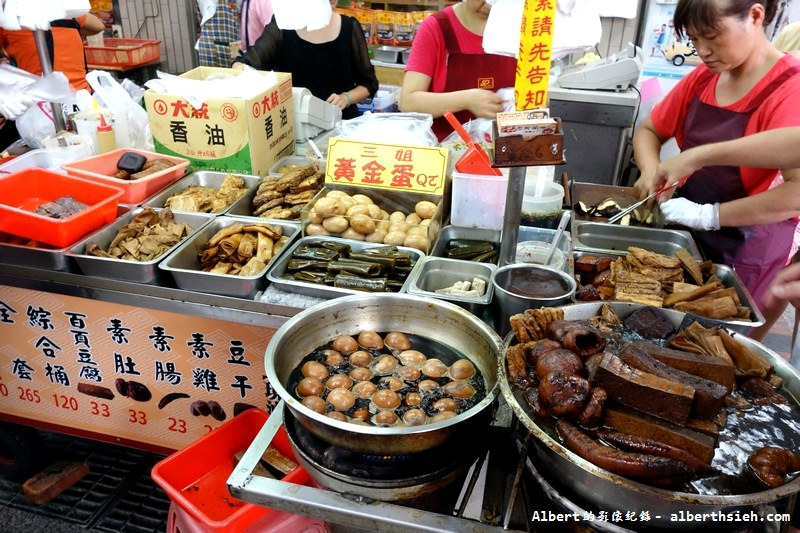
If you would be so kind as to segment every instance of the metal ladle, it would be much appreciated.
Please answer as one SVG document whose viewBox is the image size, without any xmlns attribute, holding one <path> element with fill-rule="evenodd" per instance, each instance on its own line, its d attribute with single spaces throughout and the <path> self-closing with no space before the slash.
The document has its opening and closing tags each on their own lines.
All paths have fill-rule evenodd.
<svg viewBox="0 0 800 533">
<path fill-rule="evenodd" d="M 545 259 L 543 263 L 545 266 L 549 265 L 552 258 L 565 230 L 568 220 L 569 222 L 570 212 L 565 210 L 562 215 L 553 240 L 550 246 L 547 254 Z"/>
</svg>

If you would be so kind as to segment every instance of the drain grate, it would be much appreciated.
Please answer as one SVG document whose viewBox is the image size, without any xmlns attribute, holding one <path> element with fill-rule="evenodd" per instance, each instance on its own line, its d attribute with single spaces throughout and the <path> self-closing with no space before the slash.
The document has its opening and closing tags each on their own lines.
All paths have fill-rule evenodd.
<svg viewBox="0 0 800 533">
<path fill-rule="evenodd" d="M 166 529 L 166 525 L 170 501 L 167 495 L 150 477 L 150 470 L 161 457 L 153 456 L 147 463 L 144 469 L 114 504 L 110 506 L 108 512 L 95 523 L 92 530 L 113 533 L 163 533 Z"/>
<path fill-rule="evenodd" d="M 77 524 L 89 528 L 104 514 L 106 509 L 115 505 L 115 500 L 126 496 L 124 491 L 132 476 L 141 476 L 143 472 L 149 477 L 149 467 L 154 463 L 153 454 L 111 444 L 78 438 L 56 433 L 42 432 L 47 456 L 54 460 L 83 461 L 88 463 L 90 471 L 86 476 L 60 495 L 44 505 L 37 505 L 28 500 L 23 493 L 21 484 L 0 478 L 0 505 L 4 505 L 37 515 Z M 163 512 L 166 517 L 167 504 Z M 162 524 L 161 532 L 165 529 Z"/>
</svg>

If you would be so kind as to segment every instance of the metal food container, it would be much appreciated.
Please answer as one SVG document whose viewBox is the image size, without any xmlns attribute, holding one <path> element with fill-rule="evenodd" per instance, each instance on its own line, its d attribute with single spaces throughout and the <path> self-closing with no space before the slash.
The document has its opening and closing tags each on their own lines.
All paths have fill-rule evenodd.
<svg viewBox="0 0 800 533">
<path fill-rule="evenodd" d="M 378 61 L 388 63 L 400 63 L 401 54 L 408 49 L 407 47 L 383 45 L 376 47 L 373 51 L 375 60 Z"/>
<path fill-rule="evenodd" d="M 252 298 L 259 290 L 263 290 L 268 285 L 264 274 L 276 260 L 283 256 L 299 234 L 299 225 L 290 223 L 280 223 L 273 221 L 256 221 L 251 218 L 223 216 L 215 218 L 201 230 L 178 246 L 158 267 L 170 273 L 178 287 L 187 290 L 244 298 Z M 260 273 L 250 276 L 243 276 L 211 273 L 203 271 L 199 256 L 207 242 L 220 230 L 238 222 L 245 224 L 266 224 L 283 227 L 283 234 L 290 238 L 282 249 L 275 255 Z"/>
<path fill-rule="evenodd" d="M 485 241 L 495 243 L 499 252 L 501 241 L 502 231 L 496 230 L 463 227 L 448 225 L 442 229 L 430 253 L 431 256 L 447 258 L 446 252 L 449 242 L 453 240 L 464 239 Z M 556 230 L 544 228 L 524 226 L 518 226 L 518 242 L 533 241 L 551 242 L 555 235 Z M 570 274 L 574 273 L 572 254 L 572 241 L 570 232 L 565 231 L 559 244 L 559 248 L 564 254 L 565 260 L 563 270 Z"/>
<path fill-rule="evenodd" d="M 370 294 L 362 293 L 319 304 L 292 317 L 274 334 L 267 347 L 264 364 L 269 383 L 299 422 L 316 436 L 330 443 L 348 450 L 375 455 L 404 455 L 432 448 L 448 441 L 458 443 L 458 438 L 473 439 L 475 431 L 484 431 L 489 421 L 488 414 L 497 394 L 497 360 L 502 356 L 502 340 L 490 327 L 473 315 L 451 303 L 403 294 Z M 380 427 L 341 422 L 313 411 L 304 405 L 287 390 L 291 373 L 310 352 L 339 335 L 351 335 L 367 330 L 382 332 L 397 331 L 421 336 L 448 346 L 470 360 L 480 372 L 485 382 L 486 396 L 470 409 L 448 420 L 419 426 L 402 426 Z"/>
<path fill-rule="evenodd" d="M 497 267 L 492 264 L 428 256 L 422 259 L 420 268 L 409 279 L 408 293 L 424 297 L 434 298 L 449 301 L 479 316 L 492 299 L 493 287 L 491 280 L 492 273 Z M 436 289 L 448 287 L 459 281 L 471 281 L 475 278 L 479 278 L 486 283 L 485 292 L 482 296 L 473 298 L 437 293 Z"/>
<path fill-rule="evenodd" d="M 196 171 L 188 174 L 172 185 L 148 199 L 144 201 L 142 205 L 157 208 L 165 208 L 167 199 L 192 186 L 200 186 L 213 188 L 219 190 L 225 177 L 231 173 L 242 178 L 248 190 L 245 196 L 260 183 L 261 179 L 259 176 L 239 174 L 228 172 L 204 171 Z M 234 203 L 242 198 L 241 197 L 221 211 L 212 214 L 216 216 L 227 212 Z M 172 209 L 176 213 L 181 211 Z"/>
<path fill-rule="evenodd" d="M 573 212 L 573 216 L 579 220 L 605 223 L 606 218 L 591 216 L 576 211 L 575 206 L 580 202 L 588 206 L 596 205 L 606 199 L 610 198 L 616 201 L 620 208 L 624 209 L 635 203 L 640 199 L 632 187 L 625 187 L 584 182 L 573 182 L 570 187 Z M 654 203 L 651 211 L 654 215 L 654 220 L 652 224 L 648 224 L 647 227 L 661 227 L 663 222 L 658 204 Z M 631 221 L 635 225 L 642 226 L 641 224 Z"/>
<path fill-rule="evenodd" d="M 352 250 L 363 250 L 369 248 L 383 247 L 387 245 L 329 237 L 308 236 L 300 238 L 274 262 L 267 272 L 267 278 L 272 285 L 287 292 L 303 294 L 320 298 L 335 298 L 346 295 L 363 295 L 364 291 L 336 287 L 299 281 L 283 277 L 287 271 L 287 265 L 297 247 L 332 240 L 350 245 Z M 397 246 L 398 250 L 411 253 L 415 260 L 415 264 L 398 293 L 407 292 L 411 279 L 421 267 L 421 259 L 426 255 L 416 249 Z"/>
<path fill-rule="evenodd" d="M 613 224 L 572 220 L 572 233 L 573 249 L 620 255 L 627 255 L 628 247 L 635 246 L 654 252 L 669 256 L 673 256 L 678 249 L 683 248 L 687 250 L 691 256 L 700 261 L 704 260 L 691 234 L 685 231 L 669 229 L 662 229 L 632 226 L 621 226 Z"/>
<path fill-rule="evenodd" d="M 716 275 L 725 287 L 734 287 L 742 305 L 750 309 L 750 320 L 720 320 L 700 317 L 704 323 L 715 322 L 726 327 L 730 330 L 746 334 L 752 328 L 760 326 L 765 323 L 765 318 L 757 306 L 749 292 L 736 273 L 731 267 L 719 264 L 715 264 L 716 270 Z M 574 259 L 573 263 L 583 256 L 590 256 L 607 257 L 612 259 L 618 259 L 620 255 L 604 253 L 581 251 L 576 251 L 572 254 Z"/>
<path fill-rule="evenodd" d="M 68 250 L 65 254 L 74 259 L 84 274 L 104 278 L 150 284 L 160 284 L 162 274 L 157 267 L 158 263 L 168 256 L 170 252 L 182 244 L 178 244 L 157 258 L 147 261 L 135 261 L 86 255 L 85 251 L 87 244 L 94 242 L 104 250 L 108 248 L 120 229 L 127 224 L 144 209 L 139 208 L 119 218 L 111 224 L 86 237 Z M 174 219 L 176 223 L 185 223 L 193 229 L 183 242 L 188 240 L 212 219 L 213 215 L 202 213 L 174 213 Z M 158 213 L 164 209 L 153 209 Z"/>
<path fill-rule="evenodd" d="M 511 388 L 506 369 L 506 356 L 498 358 L 498 375 L 502 394 L 516 416 L 533 435 L 532 443 L 545 468 L 565 486 L 594 507 L 606 510 L 624 510 L 636 513 L 647 511 L 651 519 L 647 528 L 684 530 L 710 527 L 706 521 L 676 521 L 669 518 L 676 513 L 748 513 L 753 511 L 762 516 L 788 496 L 792 498 L 800 489 L 800 476 L 781 486 L 753 493 L 720 495 L 689 493 L 657 488 L 611 473 L 582 458 L 570 451 L 540 425 L 518 388 Z M 775 373 L 783 379 L 785 390 L 795 399 L 800 397 L 800 373 L 778 354 L 746 336 L 734 333 L 734 338 L 774 366 Z M 602 302 L 591 302 L 563 307 L 565 320 L 586 320 L 596 315 Z M 608 303 L 620 318 L 624 318 L 643 305 L 624 302 Z M 667 309 L 663 311 L 675 327 L 680 325 L 686 315 L 681 312 Z M 504 339 L 506 350 L 514 341 L 513 332 Z M 734 440 L 741 437 L 733 435 Z"/>
</svg>

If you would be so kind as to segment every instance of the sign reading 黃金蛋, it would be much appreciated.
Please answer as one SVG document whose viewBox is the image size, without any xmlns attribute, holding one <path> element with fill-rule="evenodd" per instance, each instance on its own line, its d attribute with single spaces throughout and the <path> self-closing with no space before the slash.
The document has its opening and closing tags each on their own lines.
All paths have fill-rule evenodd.
<svg viewBox="0 0 800 533">
<path fill-rule="evenodd" d="M 183 96 L 146 90 L 144 97 L 156 152 L 188 158 L 195 169 L 238 172 L 265 176 L 272 165 L 283 156 L 293 153 L 295 140 L 291 77 L 288 73 L 262 73 L 276 76 L 278 82 L 249 98 L 229 97 L 216 97 L 205 100 L 199 108 L 193 107 Z M 217 75 L 237 76 L 242 71 L 209 67 L 199 67 L 183 74 L 179 77 L 203 81 Z"/>
<path fill-rule="evenodd" d="M 520 32 L 520 43 L 515 82 L 515 102 L 517 110 L 528 110 L 547 106 L 547 94 L 553 45 L 553 35 L 557 0 L 525 0 Z"/>
<path fill-rule="evenodd" d="M 395 145 L 380 143 L 372 143 L 332 137 L 329 142 L 325 182 L 390 190 L 405 191 L 442 195 L 444 191 L 448 152 L 447 148 Z"/>
</svg>

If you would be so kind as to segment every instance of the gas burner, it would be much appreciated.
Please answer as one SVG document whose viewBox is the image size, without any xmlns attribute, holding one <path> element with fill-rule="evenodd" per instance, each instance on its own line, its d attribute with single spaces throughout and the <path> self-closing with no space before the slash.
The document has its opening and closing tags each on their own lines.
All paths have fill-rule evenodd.
<svg viewBox="0 0 800 533">
<path fill-rule="evenodd" d="M 453 482 L 463 478 L 470 466 L 488 446 L 481 437 L 468 442 L 462 441 L 411 454 L 392 456 L 361 454 L 336 447 L 313 435 L 296 420 L 289 410 L 284 410 L 284 425 L 292 448 L 299 462 L 320 486 L 339 492 L 351 494 L 372 500 L 392 502 L 402 502 L 413 506 L 439 504 L 438 498 L 430 498 L 434 494 L 447 494 L 448 504 L 452 506 L 456 495 L 450 489 Z M 460 485 L 455 483 L 456 493 Z"/>
</svg>

